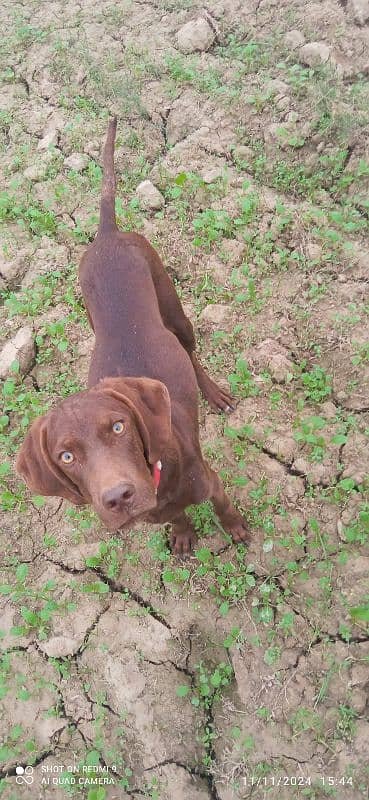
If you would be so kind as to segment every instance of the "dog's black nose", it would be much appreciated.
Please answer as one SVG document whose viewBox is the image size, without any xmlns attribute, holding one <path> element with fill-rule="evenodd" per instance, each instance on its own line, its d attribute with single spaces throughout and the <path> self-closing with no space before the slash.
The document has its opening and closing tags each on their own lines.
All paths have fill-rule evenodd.
<svg viewBox="0 0 369 800">
<path fill-rule="evenodd" d="M 119 510 L 130 501 L 135 493 L 135 487 L 129 483 L 120 483 L 110 489 L 105 491 L 102 496 L 102 502 L 105 508 L 112 511 Z"/>
</svg>

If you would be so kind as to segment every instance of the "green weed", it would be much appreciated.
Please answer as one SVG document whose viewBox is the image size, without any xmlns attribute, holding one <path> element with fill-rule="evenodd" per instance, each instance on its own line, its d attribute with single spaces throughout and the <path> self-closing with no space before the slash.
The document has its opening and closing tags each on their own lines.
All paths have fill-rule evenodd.
<svg viewBox="0 0 369 800">
<path fill-rule="evenodd" d="M 214 595 L 219 606 L 220 614 L 225 615 L 228 613 L 230 606 L 245 598 L 248 593 L 255 585 L 255 578 L 253 574 L 253 565 L 247 565 L 245 562 L 246 548 L 242 545 L 238 545 L 236 552 L 236 562 L 230 561 L 224 563 L 220 557 L 211 552 L 209 548 L 204 547 L 196 550 L 195 555 L 200 563 L 196 570 L 196 575 L 201 578 L 206 579 L 210 586 L 210 593 Z"/>
<path fill-rule="evenodd" d="M 300 380 L 304 389 L 305 398 L 313 403 L 317 404 L 326 399 L 332 394 L 332 385 L 325 369 L 316 365 L 310 370 L 306 370 L 307 363 L 304 359 L 297 367 L 297 371 L 300 377 Z"/>
</svg>

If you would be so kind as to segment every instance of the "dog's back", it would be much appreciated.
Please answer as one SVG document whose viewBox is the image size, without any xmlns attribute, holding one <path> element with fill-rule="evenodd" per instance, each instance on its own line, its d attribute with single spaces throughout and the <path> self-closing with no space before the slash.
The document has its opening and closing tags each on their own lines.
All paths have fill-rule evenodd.
<svg viewBox="0 0 369 800">
<path fill-rule="evenodd" d="M 96 343 L 90 366 L 88 385 L 93 387 L 101 378 L 122 375 L 134 377 L 144 376 L 161 380 L 165 383 L 173 399 L 179 395 L 184 401 L 187 395 L 190 404 L 197 408 L 197 393 L 196 380 L 190 358 L 174 334 L 164 325 L 153 280 L 150 259 L 152 248 L 144 237 L 136 233 L 123 233 L 117 227 L 115 213 L 115 201 L 116 183 L 114 169 L 114 145 L 117 119 L 111 119 L 103 154 L 103 175 L 100 208 L 100 221 L 97 235 L 84 254 L 79 267 L 79 281 L 90 321 L 96 336 Z"/>
</svg>

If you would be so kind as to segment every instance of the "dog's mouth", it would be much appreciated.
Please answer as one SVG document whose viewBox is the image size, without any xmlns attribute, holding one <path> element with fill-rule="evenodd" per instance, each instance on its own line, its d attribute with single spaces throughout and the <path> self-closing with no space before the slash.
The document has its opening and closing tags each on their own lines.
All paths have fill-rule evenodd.
<svg viewBox="0 0 369 800">
<path fill-rule="evenodd" d="M 155 495 L 152 496 L 139 503 L 135 502 L 132 506 L 127 506 L 123 508 L 118 508 L 111 512 L 103 511 L 100 508 L 96 510 L 99 517 L 105 526 L 110 532 L 114 532 L 122 528 L 133 524 L 139 519 L 145 516 L 157 506 L 157 499 Z"/>
</svg>

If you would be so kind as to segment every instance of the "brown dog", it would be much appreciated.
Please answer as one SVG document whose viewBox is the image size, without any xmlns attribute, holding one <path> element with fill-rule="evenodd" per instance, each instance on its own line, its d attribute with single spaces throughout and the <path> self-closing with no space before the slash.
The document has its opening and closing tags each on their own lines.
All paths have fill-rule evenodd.
<svg viewBox="0 0 369 800">
<path fill-rule="evenodd" d="M 174 554 L 188 554 L 197 538 L 185 511 L 186 507 L 210 499 L 223 526 L 237 543 L 247 539 L 244 519 L 228 499 L 216 474 L 202 458 L 198 436 L 197 383 L 212 409 L 228 412 L 234 405 L 233 398 L 210 379 L 196 358 L 193 328 L 184 313 L 172 283 L 155 251 L 142 235 L 119 232 L 115 219 L 114 144 L 117 122 L 114 118 L 110 122 L 104 152 L 104 168 L 98 233 L 81 260 L 79 277 L 88 315 L 96 340 L 89 371 L 88 389 L 66 399 L 56 408 L 32 424 L 17 458 L 17 470 L 31 490 L 39 494 L 60 496 L 76 504 L 91 504 L 106 527 L 113 532 L 141 519 L 154 523 L 172 522 L 171 542 Z"/>
</svg>

